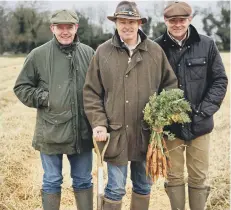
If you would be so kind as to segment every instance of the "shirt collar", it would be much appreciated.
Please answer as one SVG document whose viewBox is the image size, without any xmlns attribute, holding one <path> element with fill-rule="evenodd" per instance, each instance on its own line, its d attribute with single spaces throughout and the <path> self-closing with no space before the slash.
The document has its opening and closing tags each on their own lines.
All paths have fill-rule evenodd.
<svg viewBox="0 0 231 210">
<path fill-rule="evenodd" d="M 178 40 L 173 37 L 169 32 L 168 30 L 167 32 L 170 38 L 180 46 L 184 46 L 183 45 L 188 38 L 189 38 L 190 34 L 190 29 L 188 28 L 187 32 L 182 40 Z"/>
<path fill-rule="evenodd" d="M 134 50 L 137 46 L 137 45 L 141 43 L 141 38 L 139 34 L 137 34 L 138 36 L 137 43 L 134 45 L 129 45 L 123 41 L 121 37 L 120 38 L 121 42 L 125 44 L 126 47 L 130 50 Z"/>
</svg>

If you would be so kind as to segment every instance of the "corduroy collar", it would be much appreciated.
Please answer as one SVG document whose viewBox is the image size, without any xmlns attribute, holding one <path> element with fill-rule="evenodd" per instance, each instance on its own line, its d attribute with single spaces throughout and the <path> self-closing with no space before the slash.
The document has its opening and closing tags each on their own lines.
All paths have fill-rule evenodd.
<svg viewBox="0 0 231 210">
<path fill-rule="evenodd" d="M 125 42 L 122 42 L 119 35 L 117 30 L 116 29 L 114 36 L 112 38 L 112 43 L 111 41 L 112 45 L 114 45 L 116 47 L 123 48 L 127 48 L 124 43 Z M 141 39 L 141 43 L 137 45 L 139 46 L 136 46 L 140 49 L 145 50 L 143 51 L 147 51 L 147 44 L 148 43 L 144 42 L 147 38 L 146 34 L 144 34 L 139 28 L 138 33 Z"/>
<path fill-rule="evenodd" d="M 77 35 L 76 33 L 74 39 L 72 43 L 68 45 L 64 45 L 58 42 L 58 41 L 55 35 L 53 35 L 53 39 L 55 43 L 62 52 L 66 54 L 72 53 L 76 48 L 76 47 L 79 43 L 79 40 Z"/>
<path fill-rule="evenodd" d="M 196 29 L 193 25 L 190 24 L 189 28 L 190 30 L 190 34 L 188 38 L 185 43 L 186 45 L 190 45 L 196 42 L 199 42 L 200 41 L 200 37 Z M 165 46 L 170 47 L 175 47 L 176 45 L 176 43 L 170 38 L 172 37 L 169 37 L 167 30 L 166 31 L 163 36 L 162 39 L 163 42 Z"/>
</svg>

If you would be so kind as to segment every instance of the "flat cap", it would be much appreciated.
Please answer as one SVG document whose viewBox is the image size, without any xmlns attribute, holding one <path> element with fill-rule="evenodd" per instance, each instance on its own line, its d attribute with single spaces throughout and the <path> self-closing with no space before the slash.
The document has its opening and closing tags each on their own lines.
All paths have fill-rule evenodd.
<svg viewBox="0 0 231 210">
<path fill-rule="evenodd" d="M 77 15 L 74 11 L 64 9 L 62 10 L 58 10 L 53 13 L 51 17 L 50 22 L 52 24 L 77 24 L 79 21 L 79 19 Z"/>
<path fill-rule="evenodd" d="M 168 18 L 181 17 L 186 18 L 190 16 L 191 16 L 192 12 L 192 9 L 190 5 L 185 2 L 181 2 L 175 1 L 170 3 L 165 7 L 164 12 L 164 17 Z"/>
</svg>

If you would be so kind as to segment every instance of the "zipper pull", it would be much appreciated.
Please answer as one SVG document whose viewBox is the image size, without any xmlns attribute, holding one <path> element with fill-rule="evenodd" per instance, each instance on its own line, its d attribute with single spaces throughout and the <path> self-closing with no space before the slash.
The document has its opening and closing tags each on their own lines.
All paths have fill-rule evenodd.
<svg viewBox="0 0 231 210">
<path fill-rule="evenodd" d="M 69 53 L 66 57 L 69 59 L 73 58 L 72 57 L 71 53 Z"/>
<path fill-rule="evenodd" d="M 129 57 L 128 60 L 128 65 L 131 61 L 131 57 Z"/>
</svg>

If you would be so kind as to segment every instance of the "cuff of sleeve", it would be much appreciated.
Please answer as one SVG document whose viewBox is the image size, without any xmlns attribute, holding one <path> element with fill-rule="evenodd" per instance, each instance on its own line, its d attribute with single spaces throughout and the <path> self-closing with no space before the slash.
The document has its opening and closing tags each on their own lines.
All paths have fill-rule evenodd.
<svg viewBox="0 0 231 210">
<path fill-rule="evenodd" d="M 200 112 L 200 115 L 204 117 L 208 116 L 203 112 Z"/>
<path fill-rule="evenodd" d="M 49 92 L 47 91 L 43 91 L 41 97 L 41 103 L 42 101 L 41 105 L 44 107 L 48 107 L 49 105 L 49 100 L 48 102 L 49 96 Z"/>
<path fill-rule="evenodd" d="M 92 129 L 93 129 L 98 126 L 102 126 L 107 128 L 108 130 L 108 124 L 106 123 L 102 123 L 98 122 L 100 123 L 95 124 L 97 123 L 93 124 L 92 125 Z"/>
<path fill-rule="evenodd" d="M 207 116 L 204 112 L 200 111 L 197 109 L 194 110 L 194 111 L 196 115 L 198 115 L 202 117 L 206 117 Z"/>
</svg>

